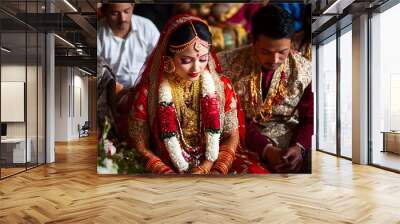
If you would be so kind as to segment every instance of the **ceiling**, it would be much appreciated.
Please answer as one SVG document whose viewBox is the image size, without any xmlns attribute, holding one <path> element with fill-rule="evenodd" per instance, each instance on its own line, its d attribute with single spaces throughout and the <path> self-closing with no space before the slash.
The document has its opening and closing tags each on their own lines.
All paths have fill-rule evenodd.
<svg viewBox="0 0 400 224">
<path fill-rule="evenodd" d="M 66 2 L 63 0 L 48 0 L 47 8 L 44 0 L 0 0 L 0 13 L 1 45 L 12 51 L 8 53 L 2 52 L 2 61 L 7 61 L 17 63 L 23 63 L 36 60 L 37 51 L 41 51 L 44 47 L 44 43 L 37 43 L 37 40 L 44 40 L 36 37 L 45 32 L 53 32 L 65 40 L 76 46 L 72 47 L 59 38 L 55 38 L 55 43 L 56 65 L 64 64 L 84 67 L 94 72 L 96 68 L 96 37 L 96 32 L 97 22 L 95 9 L 96 5 L 96 0 L 69 0 Z M 51 10 L 52 14 L 47 12 Z M 76 58 L 82 58 L 77 61 Z M 75 57 L 70 59 L 67 57 Z M 68 2 L 72 7 L 67 4 Z M 77 11 L 72 8 L 73 6 Z"/>
<path fill-rule="evenodd" d="M 337 32 L 336 31 L 341 29 L 352 23 L 353 18 L 358 16 L 369 11 L 374 11 L 389 1 L 389 0 L 322 0 L 312 0 L 312 14 L 313 18 L 312 29 L 313 43 L 316 44 L 330 36 Z"/>
</svg>

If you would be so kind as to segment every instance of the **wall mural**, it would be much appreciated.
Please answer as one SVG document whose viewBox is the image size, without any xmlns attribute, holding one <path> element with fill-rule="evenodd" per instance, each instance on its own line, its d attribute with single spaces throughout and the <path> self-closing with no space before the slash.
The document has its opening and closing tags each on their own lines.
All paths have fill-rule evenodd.
<svg viewBox="0 0 400 224">
<path fill-rule="evenodd" d="M 97 83 L 98 147 L 97 170 L 99 174 L 191 174 L 214 175 L 292 173 L 311 173 L 311 139 L 313 132 L 313 94 L 311 90 L 311 6 L 297 3 L 285 4 L 268 4 L 220 3 L 165 5 L 120 3 L 107 4 L 98 3 L 97 55 Z"/>
</svg>

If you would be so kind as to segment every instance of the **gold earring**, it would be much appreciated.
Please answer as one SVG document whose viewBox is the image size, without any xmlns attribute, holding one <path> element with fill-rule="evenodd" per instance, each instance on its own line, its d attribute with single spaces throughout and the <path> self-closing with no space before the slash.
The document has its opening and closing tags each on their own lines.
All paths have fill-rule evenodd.
<svg viewBox="0 0 400 224">
<path fill-rule="evenodd" d="M 168 73 L 172 73 L 175 72 L 175 66 L 173 62 L 171 57 L 167 56 L 165 56 L 164 59 L 164 72 Z"/>
</svg>

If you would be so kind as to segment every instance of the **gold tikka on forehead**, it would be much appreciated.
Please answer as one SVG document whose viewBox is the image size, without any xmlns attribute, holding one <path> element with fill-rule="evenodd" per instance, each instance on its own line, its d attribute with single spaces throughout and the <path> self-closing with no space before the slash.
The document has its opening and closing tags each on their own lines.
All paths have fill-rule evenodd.
<svg viewBox="0 0 400 224">
<path fill-rule="evenodd" d="M 194 43 L 194 49 L 198 52 L 199 52 L 202 46 L 206 48 L 209 48 L 211 44 L 210 44 L 206 41 L 202 40 L 198 35 L 194 26 L 192 22 L 190 21 L 193 31 L 195 35 L 191 40 L 183 44 L 179 45 L 172 45 L 172 43 L 169 47 L 171 52 L 175 53 L 184 51 L 186 49 Z"/>
</svg>

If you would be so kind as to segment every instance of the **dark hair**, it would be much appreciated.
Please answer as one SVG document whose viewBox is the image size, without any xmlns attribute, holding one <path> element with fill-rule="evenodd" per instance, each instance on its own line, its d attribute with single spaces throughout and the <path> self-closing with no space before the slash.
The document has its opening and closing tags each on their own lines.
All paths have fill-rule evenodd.
<svg viewBox="0 0 400 224">
<path fill-rule="evenodd" d="M 106 15 L 107 12 L 111 5 L 112 4 L 107 3 L 103 3 L 100 9 L 102 14 L 105 15 Z"/>
<path fill-rule="evenodd" d="M 104 15 L 106 14 L 108 10 L 111 6 L 113 4 L 119 4 L 117 3 L 102 3 L 101 7 L 100 8 L 101 13 Z M 133 2 L 132 5 L 133 7 Z"/>
<path fill-rule="evenodd" d="M 304 8 L 303 15 L 303 21 L 304 37 L 304 41 L 309 42 L 311 42 L 312 38 L 311 34 L 312 34 L 311 28 L 312 24 L 312 19 L 311 4 L 306 4 Z"/>
<path fill-rule="evenodd" d="M 294 25 L 294 21 L 292 17 L 289 12 L 275 5 L 269 4 L 268 5 L 259 9 L 252 18 L 251 25 L 252 23 L 252 34 L 255 41 L 260 35 L 264 35 L 274 39 L 279 39 L 286 38 L 291 39 L 295 32 Z"/>
<path fill-rule="evenodd" d="M 186 43 L 193 39 L 195 35 L 193 28 L 190 22 L 188 22 L 183 24 L 174 31 L 170 36 L 168 46 L 172 44 L 173 45 L 181 45 Z M 212 36 L 207 25 L 205 23 L 198 21 L 191 21 L 195 29 L 197 34 L 200 39 L 206 41 L 211 45 L 212 43 Z M 171 51 L 169 54 L 172 55 Z"/>
</svg>

